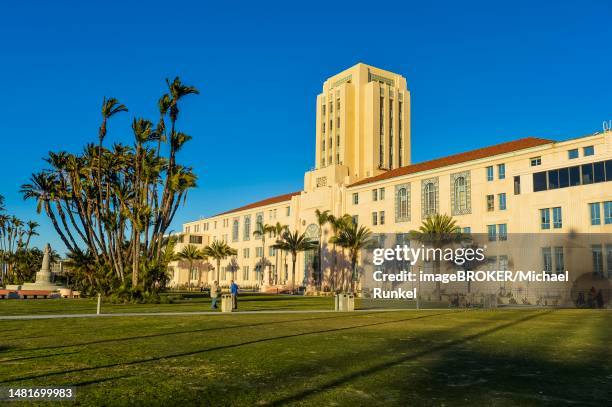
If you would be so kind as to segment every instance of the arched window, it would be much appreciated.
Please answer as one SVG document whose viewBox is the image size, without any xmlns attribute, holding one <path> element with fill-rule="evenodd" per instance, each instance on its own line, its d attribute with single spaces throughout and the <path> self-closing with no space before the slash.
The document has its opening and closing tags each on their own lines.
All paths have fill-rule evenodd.
<svg viewBox="0 0 612 407">
<path fill-rule="evenodd" d="M 233 221 L 232 230 L 232 240 L 233 242 L 237 242 L 239 239 L 239 221 L 238 219 L 234 219 Z"/>
<path fill-rule="evenodd" d="M 398 200 L 399 218 L 407 218 L 408 216 L 408 196 L 406 188 L 400 188 L 398 191 Z"/>
<path fill-rule="evenodd" d="M 249 216 L 245 216 L 244 221 L 244 226 L 243 240 L 248 240 L 250 239 L 251 229 L 251 217 Z"/>
<path fill-rule="evenodd" d="M 456 212 L 464 212 L 467 208 L 467 184 L 465 178 L 462 176 L 456 178 L 454 186 L 454 196 L 455 208 Z"/>
<path fill-rule="evenodd" d="M 429 182 L 425 185 L 424 192 L 424 207 L 426 215 L 431 215 L 437 213 L 437 201 L 436 194 L 437 196 L 436 186 L 433 182 Z"/>
</svg>

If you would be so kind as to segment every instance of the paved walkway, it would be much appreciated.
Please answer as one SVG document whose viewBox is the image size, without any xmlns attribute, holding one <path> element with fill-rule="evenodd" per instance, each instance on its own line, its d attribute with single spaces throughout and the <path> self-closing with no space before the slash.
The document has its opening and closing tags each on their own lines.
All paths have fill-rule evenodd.
<svg viewBox="0 0 612 407">
<path fill-rule="evenodd" d="M 47 319 L 70 318 L 94 318 L 107 317 L 162 316 L 182 316 L 221 315 L 225 316 L 234 315 L 259 314 L 308 314 L 331 313 L 337 313 L 337 311 L 331 310 L 263 310 L 259 311 L 240 311 L 229 313 L 222 313 L 218 311 L 212 311 L 172 312 L 138 312 L 95 314 L 62 314 L 40 315 L 24 315 L 0 316 L 0 320 L 24 320 Z M 413 309 L 364 309 L 352 311 L 356 313 L 390 312 L 409 311 L 457 311 L 457 309 L 421 309 L 417 310 Z"/>
</svg>

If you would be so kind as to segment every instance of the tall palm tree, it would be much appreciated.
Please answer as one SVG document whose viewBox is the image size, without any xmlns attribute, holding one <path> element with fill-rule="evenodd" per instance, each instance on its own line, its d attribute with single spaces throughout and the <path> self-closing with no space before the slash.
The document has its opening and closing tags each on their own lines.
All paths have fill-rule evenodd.
<svg viewBox="0 0 612 407">
<path fill-rule="evenodd" d="M 316 280 L 315 284 L 320 288 L 323 272 L 322 274 L 323 252 L 322 254 L 323 247 L 323 243 L 322 239 L 323 235 L 323 227 L 329 222 L 330 218 L 330 210 L 321 211 L 317 208 L 315 211 L 315 216 L 319 227 L 318 236 L 318 267 Z"/>
<path fill-rule="evenodd" d="M 216 268 L 216 276 L 215 280 L 219 282 L 220 276 L 220 265 L 221 261 L 228 257 L 237 255 L 237 250 L 229 246 L 226 242 L 222 241 L 214 241 L 209 245 L 204 248 L 204 255 L 209 258 L 215 259 L 217 267 Z"/>
<path fill-rule="evenodd" d="M 332 290 L 335 291 L 337 287 L 337 263 L 338 259 L 337 250 L 337 244 L 334 237 L 338 235 L 341 230 L 350 226 L 353 222 L 352 218 L 349 214 L 345 214 L 340 217 L 336 217 L 333 215 L 329 215 L 328 221 L 331 226 L 332 230 L 332 238 L 329 240 L 333 247 L 334 257 L 333 265 L 332 270 Z"/>
<path fill-rule="evenodd" d="M 262 263 L 261 261 L 262 266 L 261 271 L 263 277 L 265 275 L 266 261 L 265 247 L 266 241 L 266 235 L 274 233 L 275 229 L 274 226 L 260 222 L 258 222 L 254 231 L 253 234 L 256 238 L 261 238 L 262 242 Z M 269 280 L 268 283 L 269 285 Z"/>
<path fill-rule="evenodd" d="M 288 229 L 288 225 L 284 225 L 279 222 L 277 222 L 274 226 L 273 224 L 275 238 L 277 238 L 281 236 L 284 231 Z M 278 284 L 279 282 L 279 274 L 278 267 L 279 255 L 279 251 L 281 254 L 285 252 L 279 250 L 275 250 L 275 267 L 274 284 Z"/>
<path fill-rule="evenodd" d="M 417 240 L 426 245 L 432 246 L 435 249 L 441 248 L 450 243 L 460 241 L 462 237 L 461 231 L 455 220 L 451 216 L 444 214 L 435 214 L 426 218 L 422 223 L 418 230 L 414 230 L 410 231 L 411 238 Z M 437 256 L 433 261 L 434 269 L 434 273 L 440 273 L 440 260 Z M 441 301 L 441 285 L 439 281 L 435 283 L 438 296 L 438 301 Z"/>
<path fill-rule="evenodd" d="M 27 225 L 26 238 L 25 246 L 24 246 L 26 250 L 28 249 L 30 241 L 32 236 L 37 236 L 40 234 L 35 230 L 40 226 L 37 222 L 33 221 L 29 221 L 25 224 Z"/>
<path fill-rule="evenodd" d="M 204 251 L 197 248 L 196 246 L 189 244 L 183 248 L 183 249 L 178 255 L 179 258 L 188 262 L 189 266 L 189 279 L 190 281 L 193 271 L 193 265 L 195 261 L 204 259 L 205 255 Z M 198 287 L 201 283 L 201 272 L 198 268 Z"/>
<path fill-rule="evenodd" d="M 280 237 L 273 246 L 277 249 L 292 253 L 292 268 L 291 289 L 293 294 L 295 291 L 295 269 L 298 252 L 316 249 L 317 244 L 306 237 L 305 233 L 300 234 L 296 231 L 292 233 L 287 229 Z"/>
<path fill-rule="evenodd" d="M 354 292 L 355 286 L 355 282 L 358 276 L 357 273 L 357 265 L 359 252 L 372 242 L 372 232 L 367 228 L 363 226 L 359 227 L 356 223 L 351 223 L 350 225 L 342 229 L 337 235 L 332 238 L 333 242 L 346 249 L 349 251 L 349 256 L 351 260 L 351 277 L 350 290 Z M 344 287 L 344 280 L 342 284 Z"/>
</svg>

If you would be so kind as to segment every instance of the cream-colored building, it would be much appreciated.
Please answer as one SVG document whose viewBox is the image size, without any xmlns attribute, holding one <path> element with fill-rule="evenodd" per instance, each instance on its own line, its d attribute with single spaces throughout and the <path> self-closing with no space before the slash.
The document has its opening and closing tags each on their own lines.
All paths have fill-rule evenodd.
<svg viewBox="0 0 612 407">
<path fill-rule="evenodd" d="M 264 280 L 273 285 L 284 285 L 290 278 L 291 258 L 272 251 L 273 236 L 267 237 L 265 249 L 261 239 L 252 235 L 257 223 L 282 224 L 316 239 L 320 236 L 314 210 L 328 210 L 335 216 L 350 214 L 359 223 L 378 233 L 402 234 L 417 228 L 426 217 L 435 213 L 445 213 L 453 216 L 465 231 L 488 234 L 495 241 L 513 233 L 612 233 L 612 132 L 602 132 L 562 141 L 533 138 L 524 138 L 415 164 L 411 163 L 410 144 L 410 95 L 405 78 L 400 75 L 360 63 L 326 80 L 320 94 L 316 96 L 315 169 L 304 174 L 304 190 L 263 200 L 203 219 L 187 223 L 183 227 L 183 244 L 191 243 L 202 247 L 214 240 L 223 240 L 239 252 L 234 262 L 240 267 L 234 275 L 241 287 L 258 286 L 261 276 L 255 272 L 263 255 L 271 262 L 265 267 Z M 306 277 L 312 275 L 314 253 L 302 253 L 297 258 L 296 284 L 307 284 Z M 584 259 L 590 263 L 600 255 L 602 274 L 612 277 L 612 245 L 602 244 L 600 253 L 593 253 L 593 259 Z M 323 282 L 329 277 L 331 262 L 330 230 L 327 225 L 323 231 Z M 172 285 L 197 284 L 197 272 L 190 276 L 186 268 L 175 265 Z M 222 263 L 221 282 L 226 283 L 233 273 L 225 273 L 228 259 Z M 212 278 L 212 273 L 205 272 L 202 281 L 207 284 Z"/>
</svg>

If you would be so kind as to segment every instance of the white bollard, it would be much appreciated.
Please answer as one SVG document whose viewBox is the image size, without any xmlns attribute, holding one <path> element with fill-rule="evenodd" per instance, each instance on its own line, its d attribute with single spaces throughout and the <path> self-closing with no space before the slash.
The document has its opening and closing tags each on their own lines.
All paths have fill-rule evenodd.
<svg viewBox="0 0 612 407">
<path fill-rule="evenodd" d="M 97 315 L 99 315 L 101 310 L 101 294 L 98 294 L 97 309 Z"/>
</svg>

